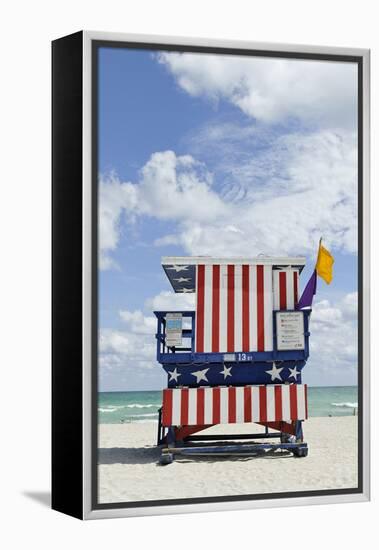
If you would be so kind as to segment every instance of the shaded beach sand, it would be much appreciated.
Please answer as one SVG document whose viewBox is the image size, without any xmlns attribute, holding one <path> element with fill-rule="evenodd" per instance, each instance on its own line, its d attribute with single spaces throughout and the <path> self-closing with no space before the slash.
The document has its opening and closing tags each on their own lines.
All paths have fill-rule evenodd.
<svg viewBox="0 0 379 550">
<path fill-rule="evenodd" d="M 308 458 L 295 458 L 287 452 L 277 452 L 255 457 L 228 457 L 216 459 L 209 457 L 189 459 L 185 458 L 175 460 L 172 464 L 163 467 L 157 464 L 161 451 L 155 446 L 157 423 L 99 424 L 99 503 L 105 503 L 163 499 L 239 495 L 295 491 L 350 488 L 357 487 L 357 417 L 312 418 L 304 422 L 304 435 L 309 447 Z M 208 433 L 256 433 L 264 429 L 255 424 L 220 425 L 207 429 Z"/>
</svg>

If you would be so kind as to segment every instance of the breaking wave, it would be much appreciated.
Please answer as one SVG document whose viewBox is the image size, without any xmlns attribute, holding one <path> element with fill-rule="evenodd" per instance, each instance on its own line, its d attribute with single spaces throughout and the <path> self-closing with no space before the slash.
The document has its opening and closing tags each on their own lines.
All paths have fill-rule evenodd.
<svg viewBox="0 0 379 550">
<path fill-rule="evenodd" d="M 351 408 L 358 408 L 358 403 L 356 402 L 341 402 L 337 403 L 333 402 L 335 403 L 331 403 L 331 405 L 336 407 Z"/>
<path fill-rule="evenodd" d="M 135 404 L 123 405 L 110 405 L 106 407 L 99 407 L 97 411 L 105 413 L 110 413 L 115 412 L 119 410 L 133 408 L 141 409 L 150 408 L 154 407 L 158 409 L 160 406 L 160 404 L 152 404 L 150 403 L 145 405 L 137 403 L 133 403 Z"/>
<path fill-rule="evenodd" d="M 160 404 L 151 404 L 153 403 L 145 404 L 136 403 L 132 404 L 126 405 L 127 408 L 147 408 L 156 407 L 160 407 Z"/>
<path fill-rule="evenodd" d="M 99 407 L 98 410 L 100 412 L 107 413 L 111 413 L 116 411 L 121 407 L 115 407 L 103 408 Z"/>
</svg>

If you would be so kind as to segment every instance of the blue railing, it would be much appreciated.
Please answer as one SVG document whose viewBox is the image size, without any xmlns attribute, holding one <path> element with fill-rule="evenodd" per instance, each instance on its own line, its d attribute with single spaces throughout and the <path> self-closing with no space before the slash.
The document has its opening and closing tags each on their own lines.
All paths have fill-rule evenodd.
<svg viewBox="0 0 379 550">
<path fill-rule="evenodd" d="M 273 317 L 273 350 L 262 352 L 242 352 L 242 350 L 231 353 L 214 353 L 212 352 L 202 353 L 195 352 L 195 311 L 153 311 L 157 318 L 156 348 L 157 360 L 161 364 L 208 363 L 223 363 L 228 361 L 232 361 L 238 363 L 251 363 L 272 361 L 301 360 L 306 360 L 309 355 L 309 319 L 311 310 L 303 310 L 304 318 L 304 334 L 305 346 L 303 350 L 297 350 L 281 351 L 277 349 L 277 339 L 275 317 L 275 310 Z M 182 332 L 182 336 L 183 340 L 188 340 L 189 346 L 167 346 L 166 339 L 166 317 L 168 313 L 181 313 L 184 326 L 189 319 L 189 327 L 183 327 Z"/>
<path fill-rule="evenodd" d="M 195 340 L 195 311 L 154 311 L 158 321 L 156 337 L 157 341 L 157 360 L 163 354 L 167 354 L 172 353 L 176 354 L 183 353 L 194 352 Z M 181 313 L 183 320 L 190 319 L 191 323 L 191 328 L 182 328 L 182 335 L 183 339 L 190 339 L 191 345 L 188 347 L 166 346 L 166 316 L 170 313 Z"/>
</svg>

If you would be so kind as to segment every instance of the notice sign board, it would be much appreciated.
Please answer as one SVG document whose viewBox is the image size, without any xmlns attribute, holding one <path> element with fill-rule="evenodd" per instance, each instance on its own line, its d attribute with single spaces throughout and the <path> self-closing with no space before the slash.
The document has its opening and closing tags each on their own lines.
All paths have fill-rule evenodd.
<svg viewBox="0 0 379 550">
<path fill-rule="evenodd" d="M 302 350 L 305 348 L 304 331 L 304 318 L 302 312 L 276 312 L 276 319 L 277 341 L 277 350 Z"/>
<path fill-rule="evenodd" d="M 166 318 L 166 346 L 182 346 L 182 313 L 167 313 Z"/>
</svg>

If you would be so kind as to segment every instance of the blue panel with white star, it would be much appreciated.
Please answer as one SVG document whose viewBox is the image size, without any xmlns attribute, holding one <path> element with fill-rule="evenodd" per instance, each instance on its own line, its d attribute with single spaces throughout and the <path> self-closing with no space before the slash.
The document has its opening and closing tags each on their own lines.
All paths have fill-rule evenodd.
<svg viewBox="0 0 379 550">
<path fill-rule="evenodd" d="M 191 293 L 195 292 L 196 284 L 196 265 L 178 265 L 174 264 L 172 265 L 168 265 L 163 265 L 163 268 L 173 288 L 176 293 Z"/>
<path fill-rule="evenodd" d="M 186 365 L 186 366 L 167 364 L 162 366 L 168 375 L 168 387 L 187 386 L 197 387 L 202 386 L 234 385 L 296 383 L 301 383 L 301 371 L 305 364 L 305 361 L 283 361 L 278 363 L 260 362 L 237 364 L 239 363 L 221 364 L 215 363 Z"/>
</svg>

